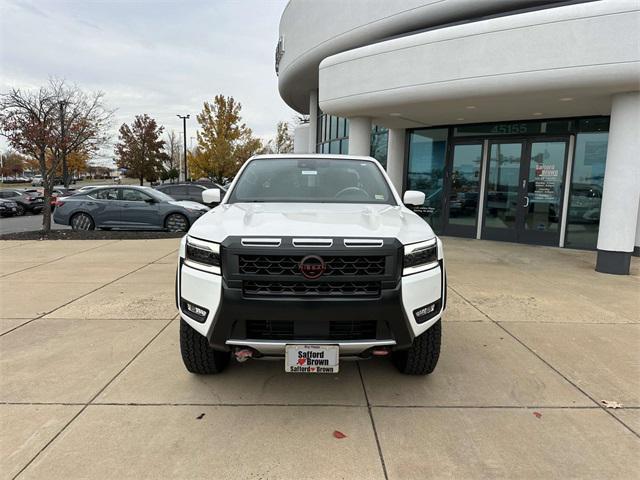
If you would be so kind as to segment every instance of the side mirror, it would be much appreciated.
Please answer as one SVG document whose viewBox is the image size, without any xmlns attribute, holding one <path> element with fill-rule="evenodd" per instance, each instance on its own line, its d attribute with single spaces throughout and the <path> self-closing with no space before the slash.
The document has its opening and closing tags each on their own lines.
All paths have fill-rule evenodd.
<svg viewBox="0 0 640 480">
<path fill-rule="evenodd" d="M 146 198 L 144 201 L 147 203 L 152 204 L 156 203 L 156 200 L 153 198 Z"/>
<path fill-rule="evenodd" d="M 418 191 L 413 191 L 409 190 L 404 193 L 403 202 L 405 205 L 420 206 L 424 204 L 425 200 L 425 193 Z"/>
<path fill-rule="evenodd" d="M 207 204 L 220 203 L 221 199 L 221 194 L 220 189 L 216 188 L 207 189 L 202 192 L 202 196 L 203 202 Z"/>
</svg>

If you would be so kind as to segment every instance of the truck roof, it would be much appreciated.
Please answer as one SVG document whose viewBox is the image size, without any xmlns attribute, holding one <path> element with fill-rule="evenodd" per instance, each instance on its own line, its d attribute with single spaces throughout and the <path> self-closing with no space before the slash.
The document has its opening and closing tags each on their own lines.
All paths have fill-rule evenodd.
<svg viewBox="0 0 640 480">
<path fill-rule="evenodd" d="M 307 158 L 311 159 L 316 158 L 322 159 L 353 160 L 359 160 L 378 161 L 374 158 L 369 156 L 362 156 L 338 154 L 304 154 L 288 153 L 286 154 L 262 154 L 253 156 L 248 160 L 271 159 L 284 158 L 282 159 L 290 158 L 294 159 Z"/>
</svg>

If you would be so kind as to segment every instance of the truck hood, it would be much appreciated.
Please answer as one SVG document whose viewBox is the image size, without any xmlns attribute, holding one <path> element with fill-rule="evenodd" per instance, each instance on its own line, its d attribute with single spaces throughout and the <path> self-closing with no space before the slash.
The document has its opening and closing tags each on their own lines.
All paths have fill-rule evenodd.
<svg viewBox="0 0 640 480">
<path fill-rule="evenodd" d="M 403 206 L 363 204 L 241 203 L 221 205 L 211 210 L 195 222 L 189 231 L 189 235 L 205 240 L 221 242 L 229 236 L 296 237 L 396 238 L 405 245 L 433 238 L 434 234 L 431 228 L 422 218 Z"/>
</svg>

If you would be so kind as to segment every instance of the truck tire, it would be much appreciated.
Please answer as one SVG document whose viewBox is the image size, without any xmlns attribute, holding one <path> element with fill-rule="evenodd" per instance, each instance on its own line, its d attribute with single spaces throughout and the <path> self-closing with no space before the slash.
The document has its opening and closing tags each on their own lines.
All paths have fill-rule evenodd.
<svg viewBox="0 0 640 480">
<path fill-rule="evenodd" d="M 206 337 L 197 332 L 182 319 L 180 321 L 180 345 L 183 362 L 188 371 L 195 374 L 216 374 L 222 372 L 230 362 L 231 352 L 220 352 L 211 348 Z"/>
<path fill-rule="evenodd" d="M 434 325 L 421 335 L 415 338 L 409 349 L 393 352 L 392 357 L 393 362 L 401 373 L 411 375 L 426 375 L 432 373 L 437 365 L 440 353 L 441 341 L 441 322 L 439 319 Z"/>
</svg>

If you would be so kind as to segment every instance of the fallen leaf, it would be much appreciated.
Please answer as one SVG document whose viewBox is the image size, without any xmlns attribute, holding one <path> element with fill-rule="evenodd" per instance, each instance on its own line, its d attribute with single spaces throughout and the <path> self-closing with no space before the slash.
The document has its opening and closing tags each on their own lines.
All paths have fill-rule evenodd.
<svg viewBox="0 0 640 480">
<path fill-rule="evenodd" d="M 200 415 L 195 418 L 199 420 L 202 419 L 205 415 L 205 413 L 201 413 Z"/>
<path fill-rule="evenodd" d="M 542 416 L 542 414 L 540 412 L 534 411 L 533 414 L 535 416 L 538 418 L 541 418 Z"/>
<path fill-rule="evenodd" d="M 623 405 L 619 403 L 614 401 L 602 400 L 601 402 L 606 408 L 617 409 L 623 408 Z"/>
<path fill-rule="evenodd" d="M 342 439 L 347 437 L 347 435 L 339 431 L 336 430 L 333 432 L 333 436 L 337 439 Z"/>
</svg>

